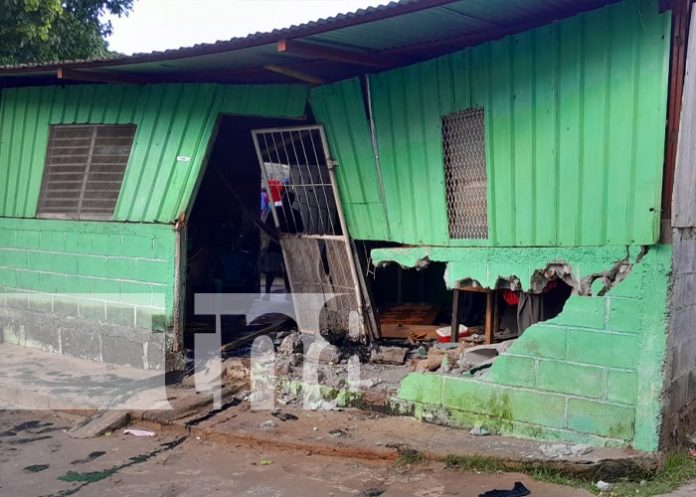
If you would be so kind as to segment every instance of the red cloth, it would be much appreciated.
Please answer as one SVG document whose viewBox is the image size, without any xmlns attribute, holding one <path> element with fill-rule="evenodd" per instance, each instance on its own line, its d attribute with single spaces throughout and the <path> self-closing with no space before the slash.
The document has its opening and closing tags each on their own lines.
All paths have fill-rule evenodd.
<svg viewBox="0 0 696 497">
<path fill-rule="evenodd" d="M 513 291 L 507 289 L 503 291 L 503 298 L 508 305 L 517 305 L 519 302 L 519 297 L 518 293 Z"/>
<path fill-rule="evenodd" d="M 284 186 L 280 180 L 272 179 L 268 181 L 268 186 L 269 192 L 272 202 L 280 202 L 282 197 L 283 189 L 284 191 Z"/>
</svg>

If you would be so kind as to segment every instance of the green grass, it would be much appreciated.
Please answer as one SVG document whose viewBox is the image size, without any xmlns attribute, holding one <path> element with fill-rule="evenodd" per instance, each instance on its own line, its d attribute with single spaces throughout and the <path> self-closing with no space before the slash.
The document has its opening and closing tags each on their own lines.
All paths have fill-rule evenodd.
<svg viewBox="0 0 696 497">
<path fill-rule="evenodd" d="M 397 466 L 404 466 L 416 464 L 420 463 L 425 461 L 425 457 L 422 453 L 417 451 L 413 449 L 403 449 L 399 451 L 399 456 L 394 464 Z"/>
<path fill-rule="evenodd" d="M 641 481 L 638 477 L 616 481 L 611 492 L 602 494 L 614 497 L 650 497 L 670 492 L 696 479 L 696 458 L 690 456 L 685 452 L 670 454 L 666 459 L 664 467 L 659 471 Z M 601 494 L 594 484 L 596 482 L 588 477 L 576 476 L 570 476 L 556 470 L 537 465 L 530 464 L 514 470 L 527 474 L 538 481 L 574 487 L 584 489 L 594 494 Z M 447 468 L 465 471 L 473 471 L 491 473 L 500 473 L 511 470 L 501 462 L 492 458 L 476 456 L 448 456 L 445 461 Z"/>
</svg>

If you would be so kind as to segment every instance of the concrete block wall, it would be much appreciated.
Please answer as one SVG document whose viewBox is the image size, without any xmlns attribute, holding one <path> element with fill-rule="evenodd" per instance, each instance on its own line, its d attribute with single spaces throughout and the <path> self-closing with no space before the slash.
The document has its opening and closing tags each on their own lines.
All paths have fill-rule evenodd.
<svg viewBox="0 0 696 497">
<path fill-rule="evenodd" d="M 172 327 L 176 238 L 172 226 L 168 225 L 0 218 L 0 322 L 4 341 L 66 353 L 70 350 L 81 349 L 76 355 L 101 360 L 112 352 L 111 347 L 90 352 L 88 347 L 69 347 L 69 341 L 84 343 L 98 341 L 93 335 L 109 329 L 112 336 L 128 336 L 133 330 L 166 331 Z M 64 326 L 50 326 L 51 321 L 62 322 Z"/>
<path fill-rule="evenodd" d="M 652 246 L 643 258 L 634 253 L 630 275 L 603 296 L 571 296 L 559 317 L 531 326 L 487 372 L 479 377 L 432 374 L 411 374 L 400 384 L 399 397 L 415 404 L 416 416 L 463 426 L 483 425 L 502 433 L 526 437 L 609 446 L 628 446 L 647 451 L 656 451 L 659 445 L 662 407 L 661 401 L 667 330 L 667 297 L 669 282 L 671 252 L 669 246 Z M 486 255 L 485 270 L 471 267 L 469 271 L 487 274 L 493 282 L 499 274 L 517 274 L 524 269 L 510 266 L 513 257 L 505 258 L 502 253 Z M 562 258 L 574 268 L 610 267 L 617 259 L 600 257 L 610 255 L 609 251 L 596 250 L 597 259 L 590 265 L 580 254 L 572 255 L 572 248 Z M 498 258 L 502 260 L 506 273 L 495 273 Z M 461 278 L 465 273 L 460 272 L 447 278 Z M 467 261 L 458 260 L 459 267 L 467 267 Z"/>
<path fill-rule="evenodd" d="M 672 238 L 673 248 L 671 305 L 670 320 L 664 402 L 665 416 L 663 439 L 665 446 L 673 446 L 684 442 L 696 429 L 696 228 L 673 228 Z"/>
</svg>

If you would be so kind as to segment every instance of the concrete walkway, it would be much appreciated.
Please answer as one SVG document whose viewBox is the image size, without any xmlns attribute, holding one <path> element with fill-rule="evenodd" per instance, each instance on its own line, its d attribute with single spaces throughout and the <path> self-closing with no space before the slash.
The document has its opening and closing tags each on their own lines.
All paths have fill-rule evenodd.
<svg viewBox="0 0 696 497">
<path fill-rule="evenodd" d="M 248 379 L 239 384 L 227 384 L 223 391 L 223 410 L 213 411 L 211 396 L 197 393 L 194 388 L 164 387 L 164 374 L 87 361 L 0 343 L 0 406 L 63 410 L 114 409 L 131 411 L 131 419 L 149 422 L 159 430 L 194 434 L 202 439 L 255 446 L 279 447 L 317 454 L 354 458 L 394 460 L 405 450 L 418 452 L 434 460 L 442 460 L 449 455 L 490 457 L 504 463 L 510 468 L 531 463 L 577 472 L 601 470 L 605 476 L 622 476 L 635 467 L 655 467 L 656 459 L 652 456 L 627 449 L 593 448 L 585 453 L 570 445 L 494 436 L 473 436 L 467 431 L 422 423 L 413 419 L 352 409 L 327 411 L 302 409 L 298 398 L 285 405 L 277 404 L 291 420 L 283 421 L 269 411 L 251 411 L 249 403 L 244 400 Z M 265 421 L 267 429 L 260 428 Z"/>
</svg>

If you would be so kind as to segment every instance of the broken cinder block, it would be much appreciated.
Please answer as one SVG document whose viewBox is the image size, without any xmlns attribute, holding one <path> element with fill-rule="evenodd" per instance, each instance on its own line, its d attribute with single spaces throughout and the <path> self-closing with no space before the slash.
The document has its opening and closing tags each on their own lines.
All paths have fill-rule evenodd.
<svg viewBox="0 0 696 497">
<path fill-rule="evenodd" d="M 383 364 L 404 365 L 407 349 L 400 347 L 380 347 L 377 349 L 372 349 L 369 362 Z"/>
</svg>

